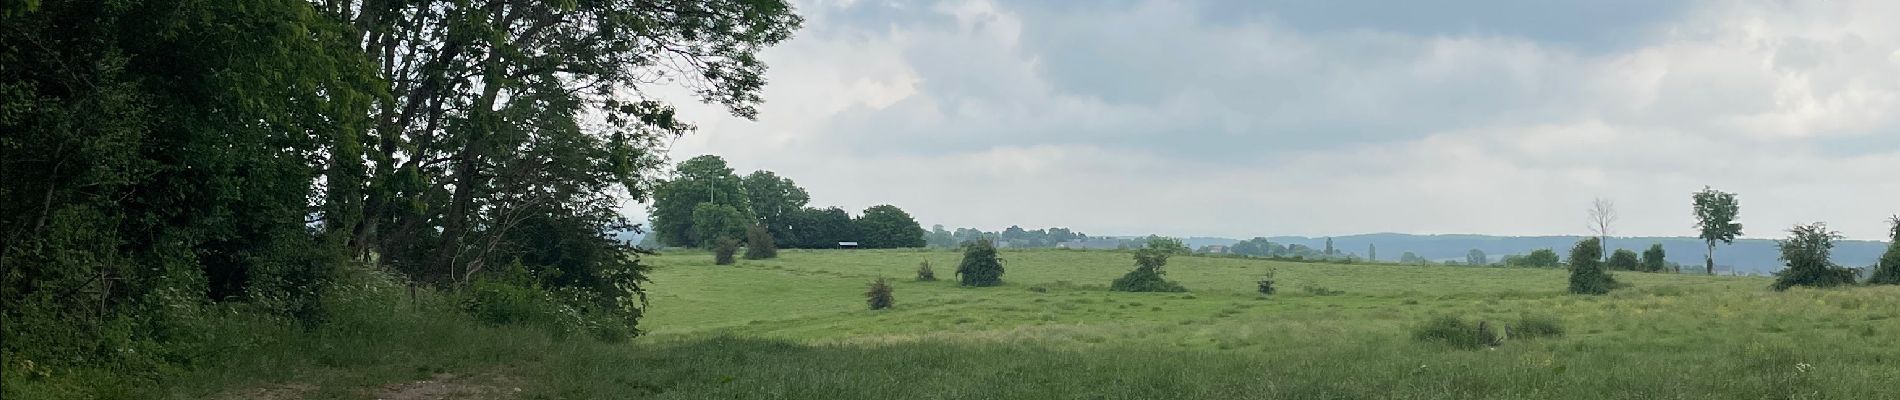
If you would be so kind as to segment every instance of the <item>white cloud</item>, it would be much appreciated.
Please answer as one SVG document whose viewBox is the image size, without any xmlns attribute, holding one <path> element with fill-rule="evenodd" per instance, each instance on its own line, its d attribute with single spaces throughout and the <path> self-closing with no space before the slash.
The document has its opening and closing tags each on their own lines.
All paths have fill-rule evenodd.
<svg viewBox="0 0 1900 400">
<path fill-rule="evenodd" d="M 1618 199 L 1624 214 L 1619 232 L 1634 235 L 1689 235 L 1688 194 L 1706 184 L 1740 193 L 1750 236 L 1772 237 L 1796 222 L 1828 221 L 1854 238 L 1877 239 L 1900 191 L 1900 139 L 1900 23 L 1900 2 L 1827 2 L 1713 1 L 1690 4 L 1684 11 L 1617 35 L 1635 37 L 1624 45 L 1580 47 L 1554 33 L 1516 34 L 1507 29 L 1301 29 L 1267 10 L 1236 21 L 1208 22 L 1227 5 L 1151 1 L 1057 10 L 989 1 L 950 1 L 928 4 L 861 2 L 806 3 L 807 27 L 792 41 L 765 53 L 772 69 L 759 122 L 733 120 L 713 106 L 682 106 L 703 131 L 676 144 L 675 158 L 719 153 L 741 170 L 770 169 L 797 180 L 814 194 L 814 203 L 857 209 L 880 203 L 897 204 L 930 223 L 995 229 L 1009 224 L 1074 227 L 1089 233 L 1205 235 L 1345 234 L 1384 231 L 1432 233 L 1571 234 L 1585 232 L 1582 211 L 1593 195 Z"/>
</svg>

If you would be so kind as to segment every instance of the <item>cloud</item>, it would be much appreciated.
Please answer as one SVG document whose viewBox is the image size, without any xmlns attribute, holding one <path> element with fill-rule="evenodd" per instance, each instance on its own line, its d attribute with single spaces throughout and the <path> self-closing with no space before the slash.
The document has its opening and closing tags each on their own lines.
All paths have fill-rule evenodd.
<svg viewBox="0 0 1900 400">
<path fill-rule="evenodd" d="M 1828 221 L 1854 238 L 1879 238 L 1900 186 L 1890 175 L 1900 167 L 1900 24 L 1883 16 L 1900 15 L 1900 4 L 1879 1 L 1827 2 L 1717 1 L 1627 4 L 1583 1 L 1544 4 L 1245 1 L 996 2 L 990 1 L 896 2 L 862 1 L 802 3 L 808 22 L 797 38 L 764 54 L 772 69 L 759 122 L 733 120 L 708 105 L 682 107 L 703 129 L 674 146 L 676 159 L 704 153 L 722 154 L 740 169 L 772 169 L 801 182 L 818 202 L 860 209 L 871 204 L 897 203 L 927 223 L 994 229 L 1012 224 L 1074 227 L 1091 233 L 1205 235 L 1345 234 L 1384 231 L 1431 233 L 1564 234 L 1583 232 L 1583 210 L 1593 195 L 1617 199 L 1625 215 L 1620 232 L 1632 235 L 1689 235 L 1688 194 L 1706 184 L 1740 193 L 1750 236 L 1772 237 L 1796 222 Z"/>
</svg>

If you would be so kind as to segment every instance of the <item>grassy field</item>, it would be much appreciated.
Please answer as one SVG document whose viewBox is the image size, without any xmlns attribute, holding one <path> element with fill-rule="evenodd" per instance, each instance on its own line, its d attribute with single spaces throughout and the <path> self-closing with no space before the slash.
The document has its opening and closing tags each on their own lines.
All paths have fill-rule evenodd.
<svg viewBox="0 0 1900 400">
<path fill-rule="evenodd" d="M 337 321 L 302 333 L 275 323 L 228 320 L 212 331 L 231 358 L 167 373 L 161 387 L 115 386 L 57 370 L 29 380 L 25 398 L 402 399 L 1380 399 L 1676 399 L 1897 398 L 1900 379 L 1900 286 L 1772 292 L 1764 278 L 1617 273 L 1630 287 L 1597 297 L 1566 295 L 1564 270 L 1319 264 L 1176 256 L 1166 268 L 1190 293 L 1118 293 L 1103 286 L 1132 267 L 1130 252 L 1005 251 L 1005 286 L 965 289 L 950 281 L 913 282 L 916 265 L 928 259 L 942 279 L 951 277 L 960 254 L 940 251 L 786 251 L 777 259 L 715 267 L 706 253 L 678 252 L 653 257 L 650 312 L 640 325 L 650 333 L 626 343 L 608 343 L 521 326 L 485 326 L 456 311 L 455 297 L 428 293 L 414 301 L 399 288 L 358 291 L 360 298 L 338 300 Z M 1562 336 L 1508 340 L 1496 348 L 1463 349 L 1414 339 L 1415 328 L 1441 315 L 1503 324 L 1527 316 L 1555 319 L 1566 330 Z M 867 311 L 862 293 L 876 277 L 893 278 L 895 309 Z M 1265 299 L 1254 292 L 1255 279 L 1273 269 L 1281 293 Z"/>
<path fill-rule="evenodd" d="M 648 336 L 635 346 L 656 362 L 691 364 L 701 376 L 659 393 L 664 398 L 1890 398 L 1900 392 L 1900 287 L 1770 292 L 1766 278 L 1617 273 L 1630 287 L 1599 297 L 1564 295 L 1566 272 L 1559 270 L 1318 264 L 1176 256 L 1166 270 L 1192 293 L 1116 293 L 1102 287 L 1133 266 L 1128 252 L 1006 251 L 1005 287 L 962 288 L 950 281 L 912 282 L 918 263 L 928 260 L 942 278 L 950 276 L 960 255 L 953 252 L 889 251 L 787 251 L 778 259 L 715 267 L 704 253 L 657 256 Z M 1412 329 L 1433 317 L 1446 315 L 1497 323 L 1528 315 L 1554 317 L 1567 329 L 1561 337 L 1509 341 L 1496 349 L 1466 350 L 1414 340 Z M 893 278 L 898 306 L 884 311 L 866 310 L 861 292 L 876 277 Z M 1281 294 L 1264 299 L 1254 293 L 1255 279 L 1274 269 Z"/>
</svg>

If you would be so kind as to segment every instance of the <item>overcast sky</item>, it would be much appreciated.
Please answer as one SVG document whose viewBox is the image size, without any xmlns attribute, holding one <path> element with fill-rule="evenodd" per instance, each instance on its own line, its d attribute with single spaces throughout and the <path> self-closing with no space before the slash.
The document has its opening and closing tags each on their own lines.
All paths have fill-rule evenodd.
<svg viewBox="0 0 1900 400">
<path fill-rule="evenodd" d="M 1748 237 L 1779 237 L 1794 223 L 1822 221 L 1856 239 L 1884 239 L 1886 217 L 1900 211 L 1900 1 L 1303 1 L 857 1 L 800 1 L 806 23 L 793 40 L 764 52 L 771 68 L 758 121 L 731 118 L 721 108 L 678 102 L 701 130 L 674 143 L 673 160 L 711 153 L 725 157 L 740 173 L 768 168 L 808 188 L 816 206 L 838 205 L 854 212 L 882 202 L 901 206 L 924 224 L 983 228 L 1064 226 L 1099 235 L 1145 234 L 1226 236 L 1329 235 L 1382 232 L 1523 235 L 1586 234 L 1585 209 L 1593 196 L 1611 198 L 1620 208 L 1617 236 L 1693 236 L 1689 194 L 1705 185 L 1738 193 Z"/>
</svg>

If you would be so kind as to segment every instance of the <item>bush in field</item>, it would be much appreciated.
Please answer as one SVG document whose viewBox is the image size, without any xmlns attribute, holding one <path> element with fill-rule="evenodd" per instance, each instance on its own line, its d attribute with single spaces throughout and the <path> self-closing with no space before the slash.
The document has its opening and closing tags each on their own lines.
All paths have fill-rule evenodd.
<svg viewBox="0 0 1900 400">
<path fill-rule="evenodd" d="M 1855 276 L 1852 271 L 1831 263 L 1831 251 L 1835 241 L 1841 239 L 1839 232 L 1828 230 L 1824 223 L 1817 223 L 1807 225 L 1797 225 L 1790 230 L 1790 237 L 1777 243 L 1781 253 L 1781 259 L 1786 262 L 1786 268 L 1776 273 L 1776 282 L 1771 286 L 1776 290 L 1784 290 L 1796 286 L 1829 287 L 1854 283 Z"/>
<path fill-rule="evenodd" d="M 1274 276 L 1276 272 L 1273 270 L 1268 270 L 1257 282 L 1257 292 L 1263 295 L 1272 295 L 1276 292 Z"/>
<path fill-rule="evenodd" d="M 891 308 L 894 304 L 893 291 L 887 280 L 883 278 L 878 278 L 870 284 L 865 294 L 869 308 L 873 310 L 879 310 Z"/>
<path fill-rule="evenodd" d="M 724 237 L 716 238 L 711 241 L 711 250 L 713 254 L 716 265 L 732 265 L 735 261 L 735 254 L 739 245 L 739 240 Z"/>
<path fill-rule="evenodd" d="M 1135 251 L 1133 257 L 1136 263 L 1136 268 L 1111 283 L 1109 290 L 1131 292 L 1186 292 L 1185 288 L 1175 282 L 1166 280 L 1164 268 L 1170 255 L 1182 247 L 1179 240 L 1168 238 L 1151 238 L 1147 247 Z"/>
<path fill-rule="evenodd" d="M 1586 238 L 1578 243 L 1571 251 L 1569 287 L 1569 292 L 1575 294 L 1582 294 L 1599 295 L 1608 293 L 1612 289 L 1618 285 L 1609 272 L 1605 271 L 1602 264 L 1598 259 L 1601 254 L 1601 245 L 1597 238 Z"/>
<path fill-rule="evenodd" d="M 1654 243 L 1650 248 L 1642 253 L 1641 270 L 1645 272 L 1661 272 L 1668 269 L 1665 251 L 1660 243 Z"/>
<path fill-rule="evenodd" d="M 1885 285 L 1900 285 L 1900 215 L 1889 220 L 1892 224 L 1891 241 L 1889 247 L 1879 261 L 1867 283 Z"/>
<path fill-rule="evenodd" d="M 961 286 L 996 286 L 1002 283 L 1001 277 L 1004 272 L 1004 268 L 995 248 L 992 242 L 987 239 L 980 239 L 967 243 L 964 247 L 964 254 L 957 271 Z"/>
<path fill-rule="evenodd" d="M 916 272 L 916 280 L 924 282 L 936 281 L 937 279 L 927 259 L 926 261 L 921 262 Z"/>
<path fill-rule="evenodd" d="M 1638 270 L 1641 264 L 1638 254 L 1633 251 L 1625 249 L 1616 249 L 1610 256 L 1607 263 L 1608 269 L 1622 271 L 1634 271 Z"/>
<path fill-rule="evenodd" d="M 746 246 L 745 258 L 749 260 L 759 260 L 773 258 L 777 257 L 777 249 L 774 239 L 766 228 L 761 225 L 753 225 L 747 229 L 746 235 L 747 239 Z"/>
</svg>

